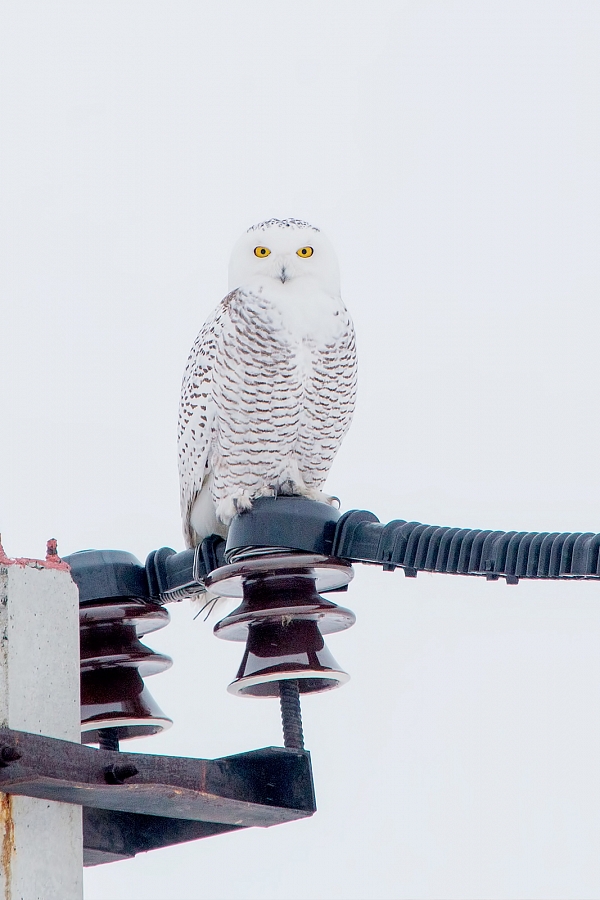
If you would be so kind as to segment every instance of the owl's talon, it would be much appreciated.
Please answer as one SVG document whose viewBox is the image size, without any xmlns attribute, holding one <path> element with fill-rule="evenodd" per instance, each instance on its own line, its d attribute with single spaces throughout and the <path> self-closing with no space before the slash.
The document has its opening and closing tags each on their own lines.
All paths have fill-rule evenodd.
<svg viewBox="0 0 600 900">
<path fill-rule="evenodd" d="M 252 508 L 252 499 L 246 494 L 242 494 L 235 496 L 230 496 L 216 504 L 216 515 L 218 520 L 228 526 L 233 518 L 237 515 L 243 514 Z"/>
<path fill-rule="evenodd" d="M 242 514 L 248 511 L 252 508 L 252 501 L 249 497 L 245 496 L 241 496 L 233 499 L 233 506 L 235 510 L 235 514 L 238 515 Z"/>
<path fill-rule="evenodd" d="M 288 496 L 293 496 L 299 492 L 300 488 L 293 480 L 289 479 L 281 485 L 280 491 L 281 495 Z"/>
</svg>

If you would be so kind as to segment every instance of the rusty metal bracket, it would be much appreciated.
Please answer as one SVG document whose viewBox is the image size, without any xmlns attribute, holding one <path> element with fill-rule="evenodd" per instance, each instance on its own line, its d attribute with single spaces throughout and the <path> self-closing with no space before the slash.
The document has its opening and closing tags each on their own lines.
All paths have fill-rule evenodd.
<svg viewBox="0 0 600 900">
<path fill-rule="evenodd" d="M 82 805 L 84 809 L 84 865 L 92 865 L 130 857 L 140 852 L 241 828 L 269 826 L 310 816 L 316 811 L 310 756 L 306 751 L 272 747 L 214 760 L 115 752 L 9 729 L 0 729 L 0 751 L 5 764 L 0 769 L 0 792 Z M 113 777 L 114 773 L 127 775 L 123 779 Z"/>
</svg>

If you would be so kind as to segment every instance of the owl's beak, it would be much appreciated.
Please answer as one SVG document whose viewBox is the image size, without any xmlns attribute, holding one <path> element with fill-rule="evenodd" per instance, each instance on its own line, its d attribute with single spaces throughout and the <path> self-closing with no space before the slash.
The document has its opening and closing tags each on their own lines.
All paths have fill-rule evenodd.
<svg viewBox="0 0 600 900">
<path fill-rule="evenodd" d="M 281 271 L 279 276 L 282 283 L 284 283 L 288 280 L 289 280 L 291 276 L 289 273 L 286 269 L 285 265 L 281 265 Z"/>
</svg>

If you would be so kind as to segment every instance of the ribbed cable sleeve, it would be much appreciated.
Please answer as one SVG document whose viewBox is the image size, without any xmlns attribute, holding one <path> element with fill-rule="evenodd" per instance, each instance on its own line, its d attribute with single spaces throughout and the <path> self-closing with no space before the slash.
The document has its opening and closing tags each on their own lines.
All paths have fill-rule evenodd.
<svg viewBox="0 0 600 900">
<path fill-rule="evenodd" d="M 401 566 L 409 577 L 420 571 L 482 576 L 492 579 L 504 576 L 511 584 L 522 578 L 534 579 L 538 578 L 555 579 L 568 578 L 591 579 L 600 578 L 600 534 L 584 533 L 511 532 L 433 526 L 398 519 L 384 525 L 371 512 L 354 510 L 344 514 L 337 523 L 331 555 L 355 562 L 379 564 L 389 571 Z"/>
</svg>

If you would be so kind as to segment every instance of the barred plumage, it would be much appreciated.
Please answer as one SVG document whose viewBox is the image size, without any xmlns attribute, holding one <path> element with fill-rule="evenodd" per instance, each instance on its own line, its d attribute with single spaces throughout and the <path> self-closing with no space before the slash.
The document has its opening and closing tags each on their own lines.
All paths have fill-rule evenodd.
<svg viewBox="0 0 600 900">
<path fill-rule="evenodd" d="M 331 245 L 320 231 L 299 220 L 270 220 L 248 230 L 235 247 L 230 268 L 230 292 L 203 327 L 192 348 L 183 379 L 179 421 L 179 461 L 183 526 L 186 545 L 192 547 L 212 532 L 224 534 L 234 513 L 249 508 L 255 497 L 283 493 L 322 499 L 321 488 L 353 416 L 356 390 L 356 351 L 353 324 L 340 296 L 337 263 Z M 267 252 L 262 259 L 254 251 Z"/>
</svg>

